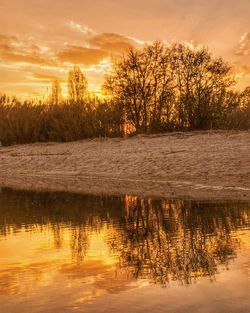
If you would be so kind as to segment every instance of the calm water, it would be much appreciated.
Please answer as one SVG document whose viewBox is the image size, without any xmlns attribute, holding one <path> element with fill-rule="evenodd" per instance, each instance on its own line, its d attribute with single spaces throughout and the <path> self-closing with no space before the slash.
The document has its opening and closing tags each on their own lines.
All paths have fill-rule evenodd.
<svg viewBox="0 0 250 313">
<path fill-rule="evenodd" d="M 4 188 L 0 193 L 0 313 L 97 312 L 145 312 L 186 312 L 221 312 L 225 313 L 236 312 L 242 313 L 250 311 L 250 203 L 221 203 L 140 199 L 132 196 L 116 197 L 99 197 L 61 193 L 40 193 L 13 191 Z"/>
</svg>

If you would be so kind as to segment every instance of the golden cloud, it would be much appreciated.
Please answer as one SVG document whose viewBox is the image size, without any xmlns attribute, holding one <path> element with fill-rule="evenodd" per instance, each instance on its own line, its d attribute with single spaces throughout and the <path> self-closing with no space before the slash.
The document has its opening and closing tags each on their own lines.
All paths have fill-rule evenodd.
<svg viewBox="0 0 250 313">
<path fill-rule="evenodd" d="M 2 60 L 9 62 L 16 63 L 26 63 L 42 65 L 46 65 L 53 64 L 47 59 L 45 59 L 36 54 L 30 54 L 26 55 L 13 53 L 2 53 L 1 56 Z"/>
<path fill-rule="evenodd" d="M 29 41 L 25 40 L 20 40 L 17 36 L 12 36 L 0 35 L 0 60 L 11 63 L 26 63 L 42 65 L 51 65 L 53 62 L 48 57 L 44 56 L 43 52 L 39 46 Z"/>
<path fill-rule="evenodd" d="M 87 48 L 76 46 L 69 45 L 64 51 L 58 53 L 57 56 L 60 62 L 67 62 L 75 64 L 80 64 L 88 66 L 95 64 L 97 64 L 106 57 L 109 56 L 107 52 L 100 49 Z"/>
<path fill-rule="evenodd" d="M 114 33 L 105 33 L 97 35 L 91 30 L 85 26 L 71 22 L 70 25 L 71 28 L 83 33 L 84 32 L 95 34 L 96 35 L 87 40 L 90 46 L 91 47 L 84 47 L 76 45 L 72 45 L 68 44 L 64 49 L 56 53 L 56 52 L 48 47 L 44 47 L 34 43 L 34 39 L 30 38 L 20 38 L 17 36 L 0 35 L 0 60 L 9 63 L 24 63 L 43 66 L 57 66 L 61 63 L 66 63 L 79 64 L 89 66 L 99 64 L 102 60 L 106 58 L 111 54 L 119 54 L 131 48 L 143 44 L 143 42 L 134 38 Z"/>
<path fill-rule="evenodd" d="M 127 37 L 119 34 L 113 33 L 102 33 L 104 34 L 99 34 L 93 37 L 88 40 L 92 45 L 110 53 L 121 53 L 134 47 L 138 44 L 138 41 L 133 38 Z"/>
<path fill-rule="evenodd" d="M 14 36 L 9 36 L 1 34 L 0 35 L 0 53 L 3 52 L 8 52 L 12 50 L 12 45 L 16 43 L 17 42 L 17 38 Z"/>
<path fill-rule="evenodd" d="M 69 28 L 74 31 L 89 35 L 92 34 L 96 34 L 96 32 L 92 29 L 85 25 L 82 25 L 73 21 L 70 21 L 68 24 Z"/>
<path fill-rule="evenodd" d="M 32 77 L 39 80 L 44 81 L 49 81 L 53 80 L 58 79 L 58 76 L 54 75 L 46 74 L 42 74 L 37 72 L 33 72 L 35 73 L 32 73 Z"/>
<path fill-rule="evenodd" d="M 236 52 L 237 55 L 248 56 L 250 56 L 250 32 L 245 33 L 242 37 L 241 37 L 239 49 Z"/>
</svg>

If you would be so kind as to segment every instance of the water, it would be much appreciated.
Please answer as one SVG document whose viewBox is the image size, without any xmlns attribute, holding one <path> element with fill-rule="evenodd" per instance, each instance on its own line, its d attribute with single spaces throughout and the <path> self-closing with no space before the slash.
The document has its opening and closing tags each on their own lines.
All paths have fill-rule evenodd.
<svg viewBox="0 0 250 313">
<path fill-rule="evenodd" d="M 237 312 L 241 313 L 250 312 L 250 203 L 231 203 L 143 199 L 130 196 L 118 197 L 100 197 L 63 193 L 41 193 L 14 191 L 3 189 L 0 193 L 0 313 L 109 312 L 145 312 L 181 312 L 224 313 Z"/>
</svg>

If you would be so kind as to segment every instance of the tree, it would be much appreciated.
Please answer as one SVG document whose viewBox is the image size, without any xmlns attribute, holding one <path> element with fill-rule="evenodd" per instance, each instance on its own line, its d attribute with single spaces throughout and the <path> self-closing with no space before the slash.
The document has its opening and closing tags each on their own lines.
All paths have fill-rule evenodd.
<svg viewBox="0 0 250 313">
<path fill-rule="evenodd" d="M 113 74 L 106 77 L 104 85 L 104 89 L 123 107 L 127 122 L 131 123 L 137 133 L 151 131 L 159 124 L 165 112 L 169 121 L 171 113 L 172 80 L 169 63 L 169 50 L 165 49 L 162 43 L 157 42 L 140 50 L 131 49 L 128 54 L 115 61 L 113 68 Z"/>
<path fill-rule="evenodd" d="M 171 47 L 171 65 L 174 75 L 175 87 L 175 105 L 177 122 L 178 128 L 185 129 L 203 129 L 210 128 L 219 121 L 223 113 L 228 89 L 235 83 L 230 74 L 231 67 L 220 58 L 213 58 L 212 56 L 206 48 L 193 49 L 183 44 L 176 44 Z"/>
<path fill-rule="evenodd" d="M 231 67 L 220 58 L 213 58 L 209 51 L 205 48 L 192 48 L 182 44 L 175 44 L 169 47 L 157 42 L 136 50 L 132 49 L 125 55 L 114 62 L 112 74 L 106 77 L 104 87 L 110 94 L 114 100 L 121 104 L 127 121 L 133 125 L 137 133 L 152 131 L 170 130 L 174 128 L 181 129 L 205 129 L 218 126 L 227 108 L 226 100 L 228 91 L 234 83 L 231 73 Z"/>
<path fill-rule="evenodd" d="M 242 92 L 232 91 L 231 92 L 234 96 L 234 98 L 236 98 L 234 102 L 235 104 L 231 109 L 231 111 L 227 115 L 224 120 L 227 125 L 227 128 L 245 129 L 249 129 L 250 127 L 250 87 L 246 87 Z"/>
<path fill-rule="evenodd" d="M 52 82 L 51 99 L 50 99 L 52 104 L 57 105 L 58 105 L 60 101 L 62 98 L 62 92 L 60 84 L 58 80 L 57 79 Z"/>
<path fill-rule="evenodd" d="M 69 97 L 70 101 L 75 102 L 83 102 L 81 101 L 85 98 L 87 91 L 87 81 L 84 75 L 79 67 L 75 66 L 69 73 L 68 78 L 68 89 Z"/>
<path fill-rule="evenodd" d="M 249 108 L 250 106 L 250 86 L 249 86 L 245 88 L 241 94 L 242 98 L 242 104 L 243 108 Z"/>
<path fill-rule="evenodd" d="M 98 101 L 98 102 L 95 108 L 95 114 L 96 120 L 98 124 L 96 127 L 99 136 L 106 136 L 113 137 L 122 136 L 124 133 L 124 122 L 123 118 L 122 109 L 119 104 L 113 101 L 101 100 L 103 101 Z"/>
</svg>

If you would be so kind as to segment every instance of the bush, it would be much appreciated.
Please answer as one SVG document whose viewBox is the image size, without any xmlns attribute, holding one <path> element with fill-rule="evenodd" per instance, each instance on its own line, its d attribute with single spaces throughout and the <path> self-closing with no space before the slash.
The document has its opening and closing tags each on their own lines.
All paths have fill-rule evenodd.
<svg viewBox="0 0 250 313">
<path fill-rule="evenodd" d="M 0 96 L 0 141 L 5 145 L 19 144 L 37 142 L 56 141 L 63 142 L 70 141 L 101 136 L 123 136 L 122 125 L 122 113 L 117 106 L 109 102 L 103 102 L 91 100 L 87 100 L 80 102 L 74 102 L 62 101 L 59 105 L 54 105 L 33 100 L 31 101 L 23 101 L 5 96 Z"/>
</svg>

